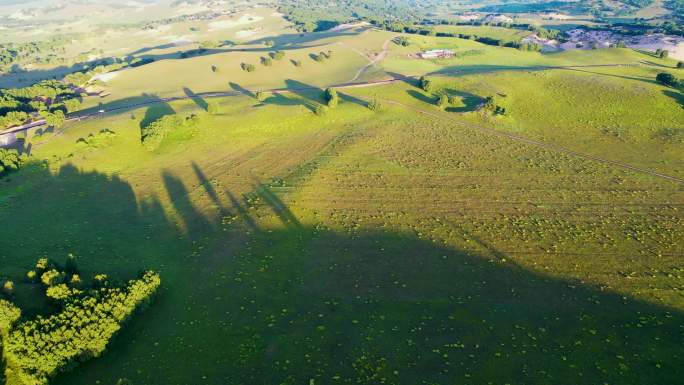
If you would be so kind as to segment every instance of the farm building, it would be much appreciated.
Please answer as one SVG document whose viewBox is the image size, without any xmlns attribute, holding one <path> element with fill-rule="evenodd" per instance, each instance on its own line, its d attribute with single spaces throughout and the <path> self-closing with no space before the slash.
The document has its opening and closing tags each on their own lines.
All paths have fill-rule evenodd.
<svg viewBox="0 0 684 385">
<path fill-rule="evenodd" d="M 419 57 L 423 59 L 432 59 L 445 58 L 449 58 L 454 56 L 454 52 L 449 50 L 443 49 L 439 49 L 435 50 L 432 50 L 419 53 Z"/>
</svg>

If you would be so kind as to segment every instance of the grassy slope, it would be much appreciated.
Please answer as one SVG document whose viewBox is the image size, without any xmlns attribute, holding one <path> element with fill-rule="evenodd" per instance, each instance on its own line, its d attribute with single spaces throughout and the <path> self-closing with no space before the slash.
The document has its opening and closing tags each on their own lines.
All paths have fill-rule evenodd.
<svg viewBox="0 0 684 385">
<path fill-rule="evenodd" d="M 519 41 L 523 38 L 531 34 L 532 32 L 515 29 L 491 26 L 469 26 L 465 25 L 461 26 L 453 25 L 440 25 L 435 27 L 436 32 L 444 32 L 475 35 L 481 37 L 487 37 L 495 39 L 499 39 L 505 41 Z"/>
<path fill-rule="evenodd" d="M 322 95 L 309 93 L 272 97 L 264 106 L 244 97 L 222 99 L 220 115 L 208 116 L 190 101 L 155 106 L 74 125 L 33 149 L 35 158 L 48 160 L 49 168 L 29 167 L 0 182 L 0 218 L 13 222 L 0 241 L 0 262 L 6 275 L 18 278 L 38 256 L 76 254 L 84 274 L 101 271 L 123 279 L 142 269 L 160 269 L 165 285 L 153 309 L 135 320 L 114 342 L 109 353 L 54 381 L 58 384 L 114 383 L 120 378 L 144 384 L 319 383 L 454 383 L 676 383 L 681 377 L 682 274 L 682 190 L 677 184 L 512 142 L 448 121 L 437 121 L 402 108 L 386 106 L 383 112 L 373 114 L 360 104 L 375 96 L 429 109 L 416 87 L 403 83 L 385 87 L 353 90 L 338 108 L 324 117 L 314 117 L 309 111 Z M 478 73 L 473 70 L 469 76 L 438 79 L 438 85 L 481 97 L 496 92 L 505 93 L 511 117 L 488 121 L 475 114 L 443 113 L 461 122 L 482 124 L 554 140 L 588 150 L 591 137 L 612 146 L 611 158 L 644 147 L 643 162 L 676 162 L 643 130 L 681 124 L 676 103 L 658 86 L 640 80 L 636 69 L 616 69 L 609 73 L 638 79 L 562 71 Z M 145 152 L 138 143 L 140 122 L 170 112 L 202 114 L 203 124 L 192 136 L 180 132 L 154 153 Z M 111 145 L 98 149 L 77 148 L 75 141 L 105 127 L 118 133 Z M 630 119 L 629 141 L 621 142 L 601 134 L 603 126 L 614 121 L 616 112 Z M 513 51 L 492 51 L 487 58 L 495 63 L 528 63 L 541 56 Z M 574 53 L 577 62 L 608 61 L 628 51 Z M 396 51 L 386 64 L 409 72 L 417 69 Z M 458 63 L 431 64 L 430 72 Z M 632 113 L 639 102 L 648 113 Z M 576 135 L 550 135 L 571 129 Z M 549 130 L 545 121 L 563 129 Z M 666 113 L 660 120 L 650 111 Z"/>
</svg>

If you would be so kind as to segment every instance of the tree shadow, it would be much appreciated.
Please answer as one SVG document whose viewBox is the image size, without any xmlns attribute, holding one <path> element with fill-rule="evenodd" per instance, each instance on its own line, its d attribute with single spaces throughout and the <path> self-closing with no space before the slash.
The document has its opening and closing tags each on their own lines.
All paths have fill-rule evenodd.
<svg viewBox="0 0 684 385">
<path fill-rule="evenodd" d="M 466 112 L 470 112 L 474 111 L 485 102 L 485 98 L 479 96 L 474 94 L 458 90 L 448 89 L 444 92 L 450 97 L 456 96 L 461 99 L 463 106 L 457 107 L 450 106 L 445 109 L 448 112 L 462 113 Z"/>
<path fill-rule="evenodd" d="M 325 104 L 325 102 L 322 89 L 316 86 L 311 85 L 292 79 L 286 79 L 285 82 L 287 91 L 300 98 L 302 102 L 301 104 L 311 111 L 315 111 L 317 106 L 321 104 Z"/>
<path fill-rule="evenodd" d="M 684 93 L 678 91 L 670 90 L 664 90 L 663 93 L 665 95 L 672 98 L 677 102 L 678 102 L 681 107 L 684 108 Z"/>
<path fill-rule="evenodd" d="M 420 101 L 427 104 L 431 104 L 431 105 L 435 103 L 437 99 L 434 96 L 430 95 L 426 95 L 424 92 L 415 90 L 406 90 L 407 94 Z"/>
<path fill-rule="evenodd" d="M 230 82 L 229 84 L 230 88 L 237 92 L 238 92 L 249 97 L 254 98 L 255 94 L 251 91 L 247 89 L 244 88 L 238 84 L 234 82 Z"/>
<path fill-rule="evenodd" d="M 669 66 L 651 61 L 645 60 L 641 60 L 640 63 L 648 65 L 662 68 L 675 69 L 676 67 Z"/>
<path fill-rule="evenodd" d="M 417 77 L 408 76 L 394 72 L 386 71 L 387 75 L 388 75 L 393 79 L 400 80 L 410 86 L 415 87 L 419 87 L 419 82 Z"/>
<path fill-rule="evenodd" d="M 155 104 L 147 108 L 144 116 L 138 125 L 141 129 L 146 127 L 155 121 L 163 117 L 168 115 L 172 115 L 176 113 L 174 109 L 166 102 L 158 100 Z"/>
<path fill-rule="evenodd" d="M 208 109 L 208 103 L 200 96 L 194 93 L 191 89 L 187 87 L 183 87 L 183 90 L 186 96 L 192 100 L 197 106 L 203 110 L 207 111 Z"/>
</svg>

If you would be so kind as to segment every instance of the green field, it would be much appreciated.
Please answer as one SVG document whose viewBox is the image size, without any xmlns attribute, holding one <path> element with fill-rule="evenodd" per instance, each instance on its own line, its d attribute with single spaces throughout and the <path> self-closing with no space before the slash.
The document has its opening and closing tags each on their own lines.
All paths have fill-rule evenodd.
<svg viewBox="0 0 684 385">
<path fill-rule="evenodd" d="M 273 47 L 254 42 L 183 59 L 174 52 L 146 52 L 161 57 L 153 63 L 123 70 L 99 87 L 112 95 L 84 99 L 85 109 L 107 111 L 94 119 L 71 122 L 59 129 L 30 133 L 20 145 L 32 154 L 21 168 L 0 178 L 0 218 L 6 225 L 0 241 L 0 282 L 10 278 L 16 285 L 13 301 L 28 319 L 55 310 L 24 276 L 42 256 L 59 261 L 74 253 L 82 277 L 106 272 L 117 283 L 153 269 L 163 282 L 151 307 L 128 322 L 103 354 L 51 379 L 55 385 L 398 384 L 680 384 L 684 375 L 684 157 L 684 93 L 655 82 L 656 73 L 673 70 L 674 63 L 624 48 L 547 54 L 486 45 L 469 40 L 409 35 L 408 47 L 387 42 L 399 34 L 362 27 L 339 31 L 275 34 Z M 141 130 L 161 116 L 196 116 L 197 123 L 171 132 L 153 152 L 141 146 Z M 402 79 L 388 84 L 338 89 L 341 103 L 320 116 L 312 112 L 325 103 L 323 89 L 332 84 L 390 79 Z M 452 48 L 456 57 L 442 60 L 416 60 L 415 53 L 433 48 Z M 286 56 L 265 67 L 258 60 L 280 49 Z M 495 115 L 482 107 L 489 96 L 506 113 Z M 237 96 L 205 98 L 198 92 L 239 91 Z M 287 88 L 289 92 L 266 94 L 260 103 L 253 91 Z M 419 88 L 417 78 L 425 74 L 432 82 L 430 93 Z M 442 93 L 453 98 L 444 110 L 434 105 Z M 330 50 L 333 57 L 318 63 L 309 55 Z M 242 71 L 240 63 L 253 63 L 257 71 Z M 187 100 L 161 101 L 170 96 L 188 96 Z M 366 105 L 373 100 L 382 106 L 373 112 Z M 110 134 L 92 140 L 103 129 Z"/>
</svg>

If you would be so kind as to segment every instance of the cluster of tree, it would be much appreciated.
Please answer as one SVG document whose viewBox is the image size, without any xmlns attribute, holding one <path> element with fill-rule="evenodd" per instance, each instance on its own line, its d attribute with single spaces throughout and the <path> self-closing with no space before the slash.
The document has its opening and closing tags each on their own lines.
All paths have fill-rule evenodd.
<svg viewBox="0 0 684 385">
<path fill-rule="evenodd" d="M 403 23 L 392 23 L 384 26 L 391 31 L 417 35 L 443 37 L 452 37 L 476 41 L 488 45 L 506 47 L 519 48 L 521 42 L 517 41 L 499 39 L 485 36 L 480 36 L 473 34 L 468 34 L 453 32 L 438 32 L 433 28 L 425 28 L 413 25 L 407 25 Z"/>
<path fill-rule="evenodd" d="M 329 59 L 332 57 L 333 53 L 334 52 L 330 50 L 326 52 L 323 52 L 323 51 L 318 54 L 311 54 L 311 56 L 314 60 L 318 62 L 322 62 L 327 59 Z"/>
<path fill-rule="evenodd" d="M 41 273 L 41 281 L 51 283 L 46 291 L 52 297 L 61 301 L 60 311 L 47 317 L 39 316 L 35 319 L 20 321 L 21 314 L 20 309 L 7 300 L 0 300 L 0 341 L 8 379 L 12 379 L 13 383 L 24 385 L 47 385 L 50 378 L 60 371 L 69 370 L 79 363 L 98 356 L 104 352 L 109 342 L 136 311 L 148 305 L 162 282 L 156 272 L 145 272 L 140 279 L 131 280 L 121 287 L 111 287 L 101 280 L 87 290 L 74 289 L 72 284 L 66 284 L 63 277 L 68 276 L 67 272 L 55 270 L 41 259 L 36 267 L 49 269 Z M 71 274 L 72 281 L 77 274 Z"/>
<path fill-rule="evenodd" d="M 325 92 L 325 97 L 327 105 L 330 108 L 336 108 L 339 103 L 339 96 L 336 89 L 332 88 L 327 88 Z"/>
<path fill-rule="evenodd" d="M 185 118 L 177 115 L 166 115 L 154 121 L 141 129 L 141 143 L 147 150 L 151 151 L 157 149 L 164 139 L 171 133 L 180 129 L 194 127 L 198 122 L 200 118 L 196 115 L 191 115 Z"/>
<path fill-rule="evenodd" d="M 392 41 L 396 44 L 401 46 L 406 47 L 410 45 L 410 41 L 408 37 L 404 36 L 401 36 L 397 37 Z"/>
<path fill-rule="evenodd" d="M 521 43 L 518 47 L 519 50 L 524 51 L 530 51 L 539 52 L 542 50 L 542 46 L 537 43 L 529 42 L 523 42 L 525 43 Z"/>
<path fill-rule="evenodd" d="M 488 96 L 485 100 L 483 107 L 484 110 L 493 114 L 494 115 L 505 115 L 507 110 L 503 107 L 497 104 L 496 99 L 492 96 Z"/>
<path fill-rule="evenodd" d="M 673 15 L 677 17 L 680 21 L 684 19 L 684 0 L 667 0 L 665 3 L 666 8 L 670 9 L 672 11 Z"/>
<path fill-rule="evenodd" d="M 42 64 L 64 64 L 66 60 L 63 55 L 65 51 L 64 45 L 71 39 L 64 37 L 55 37 L 45 41 L 37 41 L 21 43 L 6 43 L 0 44 L 0 72 L 6 72 L 14 66 L 27 63 Z"/>
<path fill-rule="evenodd" d="M 111 141 L 116 135 L 114 131 L 107 129 L 103 129 L 98 132 L 94 134 L 90 134 L 84 138 L 79 138 L 76 143 L 78 147 L 93 148 L 100 148 L 109 145 Z"/>
<path fill-rule="evenodd" d="M 32 113 L 36 113 L 45 118 L 49 125 L 58 126 L 64 121 L 66 113 L 74 111 L 80 108 L 79 95 L 65 83 L 53 80 L 46 80 L 25 88 L 0 89 L 0 129 L 22 124 L 30 118 Z"/>
<path fill-rule="evenodd" d="M 0 148 L 0 177 L 11 171 L 18 170 L 23 162 L 24 158 L 18 151 L 14 149 L 10 149 Z"/>
<path fill-rule="evenodd" d="M 89 66 L 79 71 L 67 75 L 63 78 L 64 83 L 71 84 L 77 86 L 83 86 L 89 83 L 95 76 L 106 73 L 115 71 L 129 66 L 133 67 L 142 65 L 143 59 L 137 58 L 130 61 L 130 62 L 114 60 L 114 62 L 104 61 L 93 65 L 95 66 Z"/>
<path fill-rule="evenodd" d="M 253 64 L 245 63 L 241 63 L 241 69 L 247 72 L 253 72 L 257 69 L 256 68 Z"/>
<path fill-rule="evenodd" d="M 670 86 L 671 87 L 675 87 L 675 88 L 683 85 L 683 82 L 682 82 L 673 75 L 669 73 L 659 73 L 656 77 L 656 81 L 664 85 Z"/>
<path fill-rule="evenodd" d="M 669 57 L 669 52 L 668 50 L 664 50 L 660 48 L 659 48 L 655 50 L 655 55 L 662 59 Z"/>
</svg>

